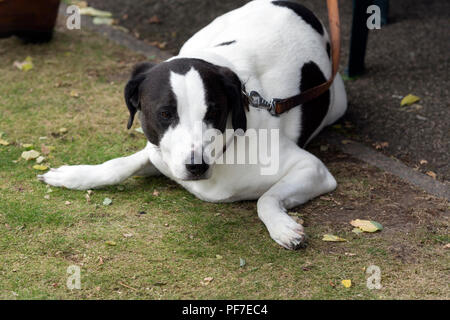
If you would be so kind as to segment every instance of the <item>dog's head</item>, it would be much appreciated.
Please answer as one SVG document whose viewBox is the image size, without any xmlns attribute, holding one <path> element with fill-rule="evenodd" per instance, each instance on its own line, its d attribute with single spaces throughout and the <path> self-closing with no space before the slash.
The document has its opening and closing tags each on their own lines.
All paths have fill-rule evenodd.
<svg viewBox="0 0 450 320">
<path fill-rule="evenodd" d="M 142 63 L 135 66 L 130 79 L 125 88 L 125 100 L 130 113 L 128 128 L 132 126 L 135 114 L 139 111 L 142 128 L 149 142 L 155 146 L 174 177 L 181 180 L 195 180 L 208 178 L 211 174 L 210 159 L 205 159 L 204 147 L 210 141 L 205 141 L 204 132 L 209 129 L 215 129 L 224 132 L 229 119 L 234 130 L 246 130 L 246 119 L 244 101 L 241 91 L 241 82 L 234 72 L 227 68 L 218 66 L 199 59 L 177 58 L 156 65 L 148 63 Z"/>
</svg>

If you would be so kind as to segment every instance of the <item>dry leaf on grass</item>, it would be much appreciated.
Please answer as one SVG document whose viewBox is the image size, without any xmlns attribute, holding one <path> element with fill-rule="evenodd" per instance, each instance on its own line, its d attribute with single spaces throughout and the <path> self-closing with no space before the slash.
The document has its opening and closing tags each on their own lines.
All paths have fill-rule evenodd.
<svg viewBox="0 0 450 320">
<path fill-rule="evenodd" d="M 205 277 L 201 283 L 203 285 L 208 285 L 215 279 L 212 277 Z"/>
<path fill-rule="evenodd" d="M 426 174 L 434 179 L 438 178 L 437 177 L 436 173 L 432 171 L 427 171 Z"/>
<path fill-rule="evenodd" d="M 323 241 L 334 242 L 344 242 L 349 241 L 345 239 L 337 236 L 336 235 L 328 234 L 324 234 L 322 239 Z"/>
<path fill-rule="evenodd" d="M 48 167 L 44 165 L 42 165 L 36 164 L 38 165 L 34 165 L 33 168 L 33 169 L 37 170 L 42 171 L 48 170 Z"/>
<path fill-rule="evenodd" d="M 10 144 L 9 142 L 3 139 L 0 139 L 0 145 L 7 146 Z"/>
<path fill-rule="evenodd" d="M 115 241 L 105 241 L 105 244 L 109 246 L 116 246 L 117 245 Z"/>
<path fill-rule="evenodd" d="M 112 199 L 108 198 L 105 198 L 103 201 L 103 205 L 107 206 L 112 204 Z"/>
<path fill-rule="evenodd" d="M 352 284 L 352 281 L 350 279 L 346 279 L 341 281 L 342 285 L 346 288 L 350 288 Z"/>
<path fill-rule="evenodd" d="M 14 66 L 20 70 L 25 71 L 27 71 L 33 68 L 32 58 L 28 56 L 23 62 L 15 61 L 13 64 Z"/>
<path fill-rule="evenodd" d="M 355 220 L 353 220 L 349 223 L 353 226 L 360 229 L 365 232 L 375 232 L 383 229 L 383 226 L 379 223 L 374 221 L 357 219 Z"/>
<path fill-rule="evenodd" d="M 31 151 L 24 151 L 21 155 L 21 157 L 28 161 L 28 160 L 32 160 L 38 158 L 40 155 L 40 153 L 34 150 L 29 150 Z"/>
</svg>

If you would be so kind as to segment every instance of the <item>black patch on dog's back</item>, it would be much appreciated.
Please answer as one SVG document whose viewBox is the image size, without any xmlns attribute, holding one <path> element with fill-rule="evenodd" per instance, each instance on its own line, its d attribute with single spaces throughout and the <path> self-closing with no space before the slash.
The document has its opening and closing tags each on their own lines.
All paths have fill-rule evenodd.
<svg viewBox="0 0 450 320">
<path fill-rule="evenodd" d="M 302 5 L 300 4 L 288 1 L 272 1 L 272 4 L 279 6 L 288 8 L 292 10 L 321 35 L 324 35 L 324 32 L 323 27 L 321 23 L 315 15 L 308 9 Z"/>
<path fill-rule="evenodd" d="M 215 47 L 221 46 L 225 46 L 230 45 L 237 42 L 235 41 L 237 40 L 233 40 L 231 41 L 223 42 L 219 44 L 218 43 Z"/>
<path fill-rule="evenodd" d="M 301 108 L 302 112 L 301 119 L 301 133 L 297 144 L 303 148 L 310 137 L 322 122 L 328 111 L 330 100 L 330 91 L 328 90 L 323 94 L 315 99 L 303 104 Z M 300 88 L 301 92 L 326 82 L 326 79 L 317 64 L 311 61 L 304 64 L 301 71 L 301 79 Z"/>
</svg>

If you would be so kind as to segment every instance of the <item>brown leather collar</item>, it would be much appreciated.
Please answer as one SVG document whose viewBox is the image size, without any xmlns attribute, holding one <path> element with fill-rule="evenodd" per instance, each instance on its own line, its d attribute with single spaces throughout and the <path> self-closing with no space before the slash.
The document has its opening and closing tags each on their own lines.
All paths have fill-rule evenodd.
<svg viewBox="0 0 450 320">
<path fill-rule="evenodd" d="M 318 97 L 324 93 L 329 89 L 333 82 L 338 70 L 340 55 L 340 22 L 339 15 L 338 0 L 327 0 L 329 23 L 331 40 L 332 58 L 332 74 L 329 80 L 322 84 L 304 91 L 297 95 L 289 98 L 281 99 L 273 99 L 269 101 L 265 99 L 255 91 L 248 93 L 245 91 L 245 87 L 242 88 L 242 92 L 246 100 L 254 107 L 268 110 L 272 115 L 277 116 L 299 105 L 301 105 Z"/>
</svg>

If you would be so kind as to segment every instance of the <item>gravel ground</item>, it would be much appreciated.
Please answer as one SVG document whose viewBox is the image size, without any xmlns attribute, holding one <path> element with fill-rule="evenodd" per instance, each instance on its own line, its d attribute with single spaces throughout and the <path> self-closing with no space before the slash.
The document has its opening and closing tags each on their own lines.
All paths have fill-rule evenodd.
<svg viewBox="0 0 450 320">
<path fill-rule="evenodd" d="M 446 0 L 405 0 L 391 1 L 390 16 L 390 24 L 370 32 L 366 62 L 367 73 L 356 80 L 346 81 L 349 101 L 349 111 L 342 121 L 350 122 L 353 126 L 354 138 L 370 145 L 388 141 L 388 146 L 383 148 L 382 152 L 400 159 L 408 165 L 423 172 L 432 171 L 436 173 L 439 180 L 449 181 L 450 175 L 450 121 L 448 68 L 449 64 L 448 53 L 450 49 L 448 34 L 448 19 L 450 11 L 450 2 Z M 210 0 L 145 0 L 137 1 L 115 0 L 90 0 L 89 5 L 111 11 L 118 20 L 119 24 L 130 30 L 136 37 L 157 45 L 174 54 L 189 37 L 217 16 L 246 3 L 246 0 L 230 0 L 226 1 Z M 340 2 L 343 43 L 342 48 L 341 71 L 345 70 L 347 63 L 352 10 L 351 0 Z M 300 2 L 314 11 L 323 21 L 327 21 L 325 1 L 304 0 Z M 398 96 L 402 96 L 412 93 L 421 97 L 419 105 L 401 109 Z M 160 23 L 149 23 L 150 19 L 156 15 Z M 420 160 L 427 160 L 428 164 L 420 164 Z"/>
</svg>

